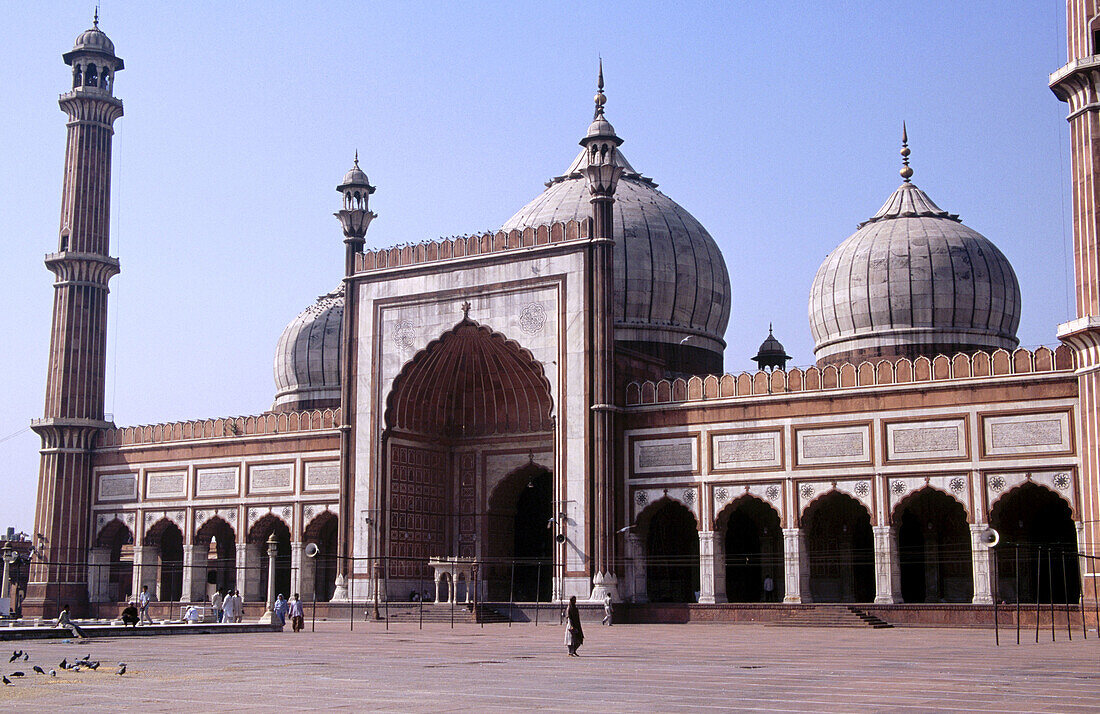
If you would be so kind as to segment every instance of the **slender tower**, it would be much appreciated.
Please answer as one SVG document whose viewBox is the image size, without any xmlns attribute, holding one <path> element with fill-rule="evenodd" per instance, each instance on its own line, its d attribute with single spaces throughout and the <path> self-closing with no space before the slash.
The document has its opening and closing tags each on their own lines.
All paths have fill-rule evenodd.
<svg viewBox="0 0 1100 714">
<path fill-rule="evenodd" d="M 1100 557 L 1100 105 L 1096 100 L 1100 87 L 1100 0 L 1068 0 L 1067 6 L 1068 63 L 1050 76 L 1050 86 L 1057 97 L 1068 104 L 1070 131 L 1077 319 L 1059 326 L 1057 337 L 1074 348 L 1079 379 L 1079 429 L 1081 448 L 1082 521 L 1084 531 L 1078 535 L 1081 553 Z M 1100 578 L 1100 568 L 1095 557 L 1083 559 L 1083 592 L 1087 595 L 1094 591 L 1089 582 Z"/>
<path fill-rule="evenodd" d="M 45 265 L 55 275 L 53 311 L 44 417 L 31 423 L 42 442 L 34 537 L 36 550 L 24 607 L 25 613 L 53 615 L 60 604 L 69 604 L 79 613 L 87 604 L 87 562 L 90 532 L 91 450 L 98 432 L 109 425 L 104 419 L 104 404 L 108 282 L 119 270 L 118 260 L 109 256 L 109 211 L 113 122 L 124 114 L 122 102 L 113 96 L 115 73 L 123 68 L 123 60 L 115 56 L 113 43 L 98 27 L 98 12 L 92 28 L 78 36 L 73 49 L 62 57 L 72 68 L 72 89 L 59 98 L 60 108 L 69 116 L 58 250 L 46 256 Z"/>
<path fill-rule="evenodd" d="M 369 210 L 369 196 L 375 192 L 375 187 L 370 185 L 367 175 L 359 168 L 357 151 L 353 166 L 346 174 L 337 189 L 343 197 L 342 209 L 334 214 L 340 221 L 344 236 L 345 256 L 344 303 L 340 371 L 341 375 L 340 508 L 340 525 L 338 533 L 338 572 L 333 600 L 347 600 L 352 551 L 353 529 L 354 460 L 355 372 L 356 353 L 354 336 L 357 311 L 357 296 L 352 284 L 356 256 L 362 253 L 365 242 L 365 234 L 376 214 Z M 371 550 L 377 550 L 377 538 L 372 538 Z M 377 581 L 373 580 L 372 588 L 377 594 Z M 377 533 L 377 525 L 372 521 L 374 528 L 373 533 Z"/>
<path fill-rule="evenodd" d="M 591 479 L 593 538 L 593 588 L 590 599 L 599 601 L 608 593 L 618 600 L 617 578 L 614 572 L 614 456 L 615 416 L 613 376 L 614 357 L 613 264 L 613 222 L 614 194 L 624 169 L 616 159 L 617 148 L 622 142 L 604 116 L 605 95 L 601 60 L 596 94 L 594 119 L 581 143 L 586 150 L 586 164 L 583 170 L 588 183 L 593 220 L 587 288 L 590 306 L 588 363 L 590 438 L 589 464 Z"/>
</svg>

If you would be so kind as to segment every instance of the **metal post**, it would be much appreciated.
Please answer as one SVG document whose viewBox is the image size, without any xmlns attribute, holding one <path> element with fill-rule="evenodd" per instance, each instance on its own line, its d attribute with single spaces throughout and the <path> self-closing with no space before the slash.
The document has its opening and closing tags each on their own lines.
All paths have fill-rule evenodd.
<svg viewBox="0 0 1100 714">
<path fill-rule="evenodd" d="M 317 597 L 316 588 L 316 578 L 313 589 L 313 600 L 311 618 L 311 632 L 315 632 L 316 612 Z"/>
<path fill-rule="evenodd" d="M 1098 637 L 1100 637 L 1100 598 L 1097 597 L 1097 581 L 1099 573 L 1097 571 L 1096 556 L 1092 556 L 1091 558 L 1090 566 L 1092 573 L 1092 582 L 1094 594 L 1094 603 L 1095 617 L 1097 624 L 1097 629 Z"/>
<path fill-rule="evenodd" d="M 457 584 L 455 579 L 453 563 L 450 575 L 450 584 L 448 589 L 448 593 L 450 602 L 450 626 L 452 630 L 454 627 L 454 606 L 457 595 Z"/>
<path fill-rule="evenodd" d="M 1036 571 L 1035 582 L 1036 586 L 1035 601 L 1035 615 L 1036 621 L 1035 638 L 1035 642 L 1039 643 L 1040 621 L 1041 612 L 1040 607 L 1040 594 L 1039 594 L 1041 582 L 1041 549 L 1036 546 Z"/>
<path fill-rule="evenodd" d="M 387 594 L 384 604 L 385 612 L 385 628 L 388 632 L 389 627 L 388 598 L 388 556 L 384 556 L 383 577 L 383 587 Z"/>
<path fill-rule="evenodd" d="M 347 581 L 349 597 L 348 605 L 349 623 L 349 631 L 354 631 L 354 611 L 355 607 L 354 594 L 354 580 L 351 576 L 351 569 L 349 566 L 348 570 Z"/>
<path fill-rule="evenodd" d="M 1051 619 L 1050 624 L 1051 628 L 1052 642 L 1056 642 L 1055 623 L 1055 612 L 1053 592 L 1053 553 L 1051 548 L 1051 552 L 1048 552 L 1048 595 L 1050 602 L 1050 615 Z"/>
<path fill-rule="evenodd" d="M 1066 602 L 1066 609 L 1065 607 L 1067 635 L 1069 640 L 1072 641 L 1071 614 L 1070 602 L 1068 597 L 1069 593 L 1068 588 L 1068 576 L 1066 570 L 1066 555 L 1064 547 L 1061 551 L 1061 558 L 1063 574 L 1063 591 Z"/>
<path fill-rule="evenodd" d="M 424 598 L 423 577 L 423 570 L 418 582 L 418 597 L 419 601 L 418 622 L 418 629 L 422 630 L 423 626 L 423 602 Z"/>
<path fill-rule="evenodd" d="M 1085 618 L 1086 614 L 1084 603 L 1084 570 L 1082 567 L 1083 554 L 1077 552 L 1077 557 L 1079 581 L 1079 610 L 1082 622 L 1083 639 L 1087 639 L 1087 626 Z"/>
<path fill-rule="evenodd" d="M 990 552 L 991 567 L 992 575 L 991 580 L 992 592 L 991 594 L 993 603 L 995 631 L 995 645 L 999 647 L 999 573 L 997 557 L 997 551 L 991 547 Z"/>
<path fill-rule="evenodd" d="M 514 578 L 515 560 L 513 559 L 511 564 L 510 587 L 509 612 L 508 621 L 508 625 L 510 629 L 512 623 L 514 611 Z"/>
<path fill-rule="evenodd" d="M 1019 563 L 1019 547 L 1017 543 L 1014 546 L 1015 568 L 1015 584 L 1016 616 L 1016 644 L 1020 645 L 1021 615 L 1020 580 Z"/>
<path fill-rule="evenodd" d="M 536 574 L 537 572 L 536 583 L 535 616 L 535 626 L 537 627 L 539 623 L 539 606 L 541 590 L 541 562 L 536 560 Z"/>
</svg>

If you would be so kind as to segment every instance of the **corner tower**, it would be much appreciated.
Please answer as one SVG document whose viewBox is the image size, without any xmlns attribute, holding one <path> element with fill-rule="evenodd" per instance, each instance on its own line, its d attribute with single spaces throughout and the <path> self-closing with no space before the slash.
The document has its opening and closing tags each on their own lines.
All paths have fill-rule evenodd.
<svg viewBox="0 0 1100 714">
<path fill-rule="evenodd" d="M 36 557 L 33 562 L 24 608 L 30 614 L 54 614 L 59 605 L 69 603 L 79 612 L 87 601 L 87 563 L 91 490 L 91 449 L 100 430 L 109 425 L 104 419 L 104 401 L 108 282 L 119 270 L 119 262 L 109 255 L 109 211 L 113 122 L 124 114 L 122 102 L 113 96 L 115 73 L 125 67 L 109 38 L 98 28 L 98 13 L 91 29 L 83 32 L 62 59 L 72 68 L 72 89 L 59 97 L 60 108 L 69 116 L 58 249 L 45 257 L 46 267 L 55 275 L 53 311 L 44 417 L 31 423 L 42 442 L 35 525 Z"/>
<path fill-rule="evenodd" d="M 1070 0 L 1067 4 L 1068 63 L 1050 76 L 1050 87 L 1057 97 L 1068 104 L 1073 202 L 1073 231 L 1076 297 L 1076 319 L 1059 326 L 1057 337 L 1075 349 L 1079 379 L 1082 504 L 1081 518 L 1085 532 L 1079 534 L 1079 547 L 1085 555 L 1100 556 L 1100 378 L 1100 211 L 1100 105 L 1096 102 L 1100 87 L 1100 0 Z M 1100 578 L 1096 559 L 1086 559 L 1084 593 L 1093 592 L 1087 580 Z"/>
</svg>

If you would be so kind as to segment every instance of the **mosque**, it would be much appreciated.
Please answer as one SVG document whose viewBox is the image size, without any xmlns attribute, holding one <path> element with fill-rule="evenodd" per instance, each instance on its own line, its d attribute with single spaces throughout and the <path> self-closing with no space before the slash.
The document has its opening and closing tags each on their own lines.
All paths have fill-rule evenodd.
<svg viewBox="0 0 1100 714">
<path fill-rule="evenodd" d="M 691 603 L 721 611 L 723 603 L 855 603 L 957 607 L 1021 601 L 1076 602 L 1096 585 L 1100 520 L 1097 403 L 1100 356 L 1100 284 L 1096 171 L 1100 28 L 1095 0 L 1069 2 L 1069 63 L 1050 77 L 1053 91 L 1071 110 L 1078 319 L 1058 327 L 1058 348 L 1017 349 L 1021 294 L 1013 268 L 992 241 L 968 227 L 915 184 L 903 136 L 901 184 L 819 267 L 807 302 L 817 365 L 788 369 L 785 349 L 771 333 L 759 348 L 756 373 L 721 374 L 732 292 L 726 262 L 708 230 L 627 160 L 605 110 L 602 70 L 592 120 L 571 163 L 495 232 L 367 250 L 373 187 L 356 159 L 332 198 L 345 246 L 344 273 L 279 336 L 274 359 L 275 392 L 271 411 L 251 416 L 123 427 L 104 420 L 108 282 L 120 265 L 110 253 L 108 216 L 113 122 L 123 114 L 114 79 L 125 65 L 96 21 L 63 56 L 73 83 L 60 99 L 68 133 L 58 245 L 45 259 L 55 284 L 45 415 L 32 423 L 42 442 L 33 563 L 24 611 L 51 614 L 62 601 L 105 614 L 144 584 L 162 601 L 203 601 L 214 588 L 239 588 L 247 602 L 264 603 L 275 591 L 335 602 L 407 601 L 429 591 L 488 602 L 611 598 L 630 603 Z"/>
</svg>

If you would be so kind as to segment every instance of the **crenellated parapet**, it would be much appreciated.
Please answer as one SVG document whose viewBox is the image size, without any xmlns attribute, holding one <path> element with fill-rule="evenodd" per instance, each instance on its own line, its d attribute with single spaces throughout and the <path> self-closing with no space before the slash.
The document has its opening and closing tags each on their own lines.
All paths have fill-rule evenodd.
<svg viewBox="0 0 1100 714">
<path fill-rule="evenodd" d="M 522 230 L 500 231 L 397 246 L 367 251 L 356 256 L 355 273 L 394 268 L 535 247 L 588 238 L 591 234 L 591 218 L 526 228 Z"/>
<path fill-rule="evenodd" d="M 799 369 L 749 372 L 631 383 L 626 387 L 625 402 L 627 406 L 685 402 L 740 397 L 823 391 L 829 390 L 1057 372 L 1073 372 L 1075 365 L 1073 350 L 1066 344 L 1056 348 L 1040 347 L 1033 351 L 1021 348 L 1011 352 L 1004 350 L 928 358 L 886 360 Z"/>
<path fill-rule="evenodd" d="M 159 444 L 192 440 L 278 435 L 290 433 L 334 430 L 341 426 L 341 409 L 327 409 L 219 418 L 113 428 L 103 431 L 97 445 L 100 448 Z"/>
</svg>

